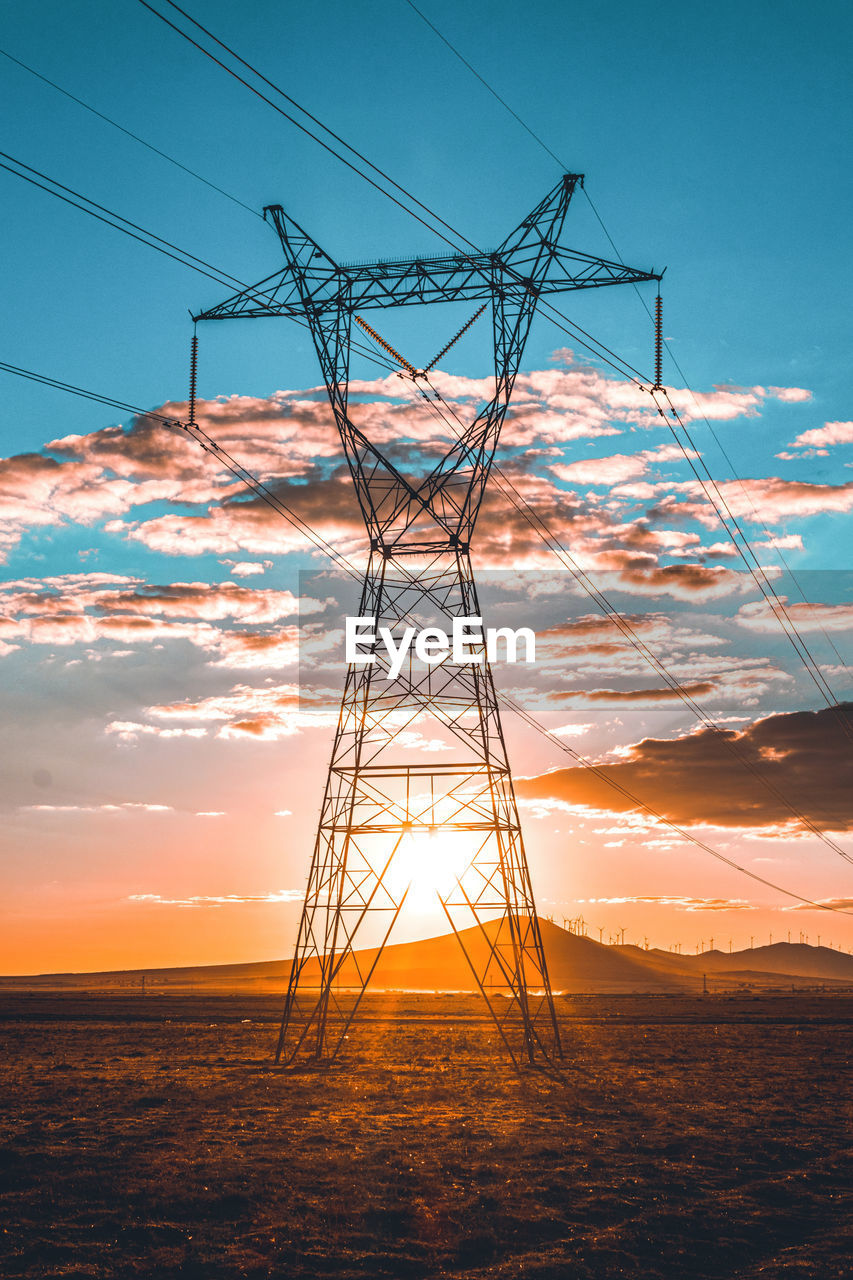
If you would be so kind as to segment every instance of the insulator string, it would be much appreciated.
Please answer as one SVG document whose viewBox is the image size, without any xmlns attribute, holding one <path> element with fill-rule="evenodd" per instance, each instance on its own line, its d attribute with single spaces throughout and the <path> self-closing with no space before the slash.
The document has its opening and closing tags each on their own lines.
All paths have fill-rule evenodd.
<svg viewBox="0 0 853 1280">
<path fill-rule="evenodd" d="M 196 425 L 195 412 L 198 356 L 198 338 L 195 324 L 191 342 L 190 373 L 189 398 L 189 425 L 193 427 Z"/>
<path fill-rule="evenodd" d="M 655 298 L 654 311 L 654 369 L 655 379 L 652 391 L 663 391 L 662 380 L 662 347 L 663 343 L 662 330 L 662 298 L 659 291 Z"/>
</svg>

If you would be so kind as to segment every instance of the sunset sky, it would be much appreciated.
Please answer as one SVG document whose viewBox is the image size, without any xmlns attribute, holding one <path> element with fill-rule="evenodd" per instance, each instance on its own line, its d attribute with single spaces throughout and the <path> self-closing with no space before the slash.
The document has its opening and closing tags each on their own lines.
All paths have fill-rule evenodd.
<svg viewBox="0 0 853 1280">
<path fill-rule="evenodd" d="M 0 483 L 3 922 L 0 973 L 263 960 L 289 955 L 295 936 L 343 675 L 340 585 L 301 537 L 184 436 L 1 372 L 4 407 Z M 493 488 L 484 505 L 473 550 L 493 620 L 537 629 L 537 664 L 495 671 L 498 686 L 600 769 L 595 776 L 508 711 L 504 720 L 539 910 L 557 921 L 583 914 L 591 932 L 665 947 L 808 938 L 853 948 L 853 810 L 849 741 L 727 539 L 669 428 L 647 396 L 540 316 L 534 324 L 501 445 L 500 466 L 643 640 L 738 749 L 698 722 Z M 595 5 L 531 3 L 520 23 L 517 5 L 426 1 L 419 7 L 559 158 L 563 169 L 585 173 L 588 193 L 626 263 L 665 273 L 665 334 L 694 394 L 665 363 L 673 401 L 835 696 L 853 702 L 853 464 L 851 175 L 838 146 L 850 129 L 851 17 L 839 4 Z M 9 0 L 0 16 L 2 150 L 246 282 L 282 267 L 276 235 L 250 211 L 278 201 L 340 262 L 442 252 L 443 243 L 169 30 L 139 2 Z M 402 0 L 295 8 L 212 0 L 190 13 L 479 246 L 495 246 L 558 180 L 561 168 Z M 157 411 L 186 415 L 190 312 L 213 306 L 230 292 L 1 170 L 4 265 L 2 360 Z M 199 422 L 350 559 L 363 561 L 361 522 L 307 333 L 285 320 L 200 326 Z M 429 458 L 441 431 L 399 380 L 361 359 L 353 367 L 357 421 L 407 459 Z M 562 311 L 634 366 L 651 371 L 652 326 L 633 289 L 622 286 L 559 298 Z M 440 364 L 434 385 L 469 418 L 490 393 L 489 324 L 485 316 Z M 470 314 L 453 308 L 372 313 L 380 332 L 417 365 L 426 361 Z M 627 804 L 610 777 L 729 860 L 834 912 L 816 910 L 744 875 Z M 589 199 L 578 192 L 567 215 L 563 244 L 613 257 Z M 245 209 L 61 94 L 33 70 L 245 204 Z M 420 913 L 405 922 L 410 937 L 436 931 L 439 918 Z M 323 662 L 308 682 L 306 652 Z"/>
</svg>

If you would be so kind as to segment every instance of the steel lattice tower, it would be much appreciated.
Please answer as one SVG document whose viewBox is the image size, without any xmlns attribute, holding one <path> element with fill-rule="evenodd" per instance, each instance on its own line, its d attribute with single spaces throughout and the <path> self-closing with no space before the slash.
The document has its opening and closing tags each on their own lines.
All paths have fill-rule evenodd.
<svg viewBox="0 0 853 1280">
<path fill-rule="evenodd" d="M 284 251 L 285 269 L 194 318 L 200 320 L 287 315 L 308 322 L 371 544 L 361 597 L 360 614 L 398 634 L 405 625 L 437 625 L 450 632 L 453 618 L 481 616 L 469 553 L 474 527 L 536 307 L 542 294 L 655 279 L 657 275 L 560 247 L 558 240 L 579 175 L 566 175 L 495 251 L 340 267 L 278 205 L 266 208 Z M 276 1056 L 289 1062 L 301 1053 L 317 1059 L 336 1055 L 407 895 L 409 885 L 394 872 L 406 843 L 427 839 L 420 856 L 430 857 L 428 837 L 466 845 L 449 886 L 438 894 L 442 907 L 513 1060 L 561 1057 L 559 1034 L 495 689 L 483 646 L 473 645 L 476 664 L 420 663 L 412 657 L 393 681 L 380 648 L 373 664 L 348 667 Z M 452 301 L 491 302 L 496 393 L 425 476 L 405 475 L 351 418 L 348 411 L 350 348 L 355 313 L 369 309 Z M 454 741 L 452 761 L 404 764 L 397 735 L 426 715 L 435 718 Z M 362 963 L 354 952 L 358 932 L 367 917 L 383 920 L 382 944 Z M 477 946 L 463 940 L 462 930 L 473 925 Z"/>
</svg>

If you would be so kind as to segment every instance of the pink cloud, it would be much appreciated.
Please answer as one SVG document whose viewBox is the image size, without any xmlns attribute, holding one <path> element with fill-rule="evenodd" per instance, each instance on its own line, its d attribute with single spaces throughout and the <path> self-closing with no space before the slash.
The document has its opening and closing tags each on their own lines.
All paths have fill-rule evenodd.
<svg viewBox="0 0 853 1280">
<path fill-rule="evenodd" d="M 800 448 L 813 447 L 822 449 L 827 446 L 853 443 L 853 421 L 834 421 L 826 423 L 823 427 L 807 430 L 796 437 L 791 446 L 793 448 Z"/>
<path fill-rule="evenodd" d="M 655 464 L 683 460 L 684 455 L 677 444 L 664 444 L 654 449 L 642 450 L 633 454 L 617 454 L 595 459 L 584 459 L 573 463 L 553 465 L 550 469 L 559 479 L 572 483 L 606 485 L 614 485 L 645 475 Z M 689 456 L 696 457 L 692 450 L 686 450 Z"/>
<path fill-rule="evenodd" d="M 21 806 L 22 811 L 30 812 L 70 814 L 75 813 L 98 814 L 115 814 L 131 812 L 160 813 L 169 813 L 174 812 L 171 806 L 153 803 L 135 802 L 122 802 L 120 803 L 104 803 L 96 805 L 65 805 L 37 804 Z"/>
<path fill-rule="evenodd" d="M 151 643 L 187 640 L 218 665 L 242 668 L 292 665 L 298 658 L 298 627 L 294 624 L 282 626 L 282 619 L 295 616 L 301 604 L 291 592 L 264 588 L 254 588 L 228 581 L 224 583 L 181 582 L 159 586 L 146 584 L 137 579 L 90 575 L 72 575 L 47 581 L 42 588 L 27 580 L 11 583 L 0 589 L 5 615 L 0 621 L 0 637 L 51 646 L 92 645 L 101 640 L 122 644 Z M 324 608 L 319 601 L 302 600 L 301 611 L 306 615 Z M 239 622 L 240 630 L 215 624 Z"/>
<path fill-rule="evenodd" d="M 832 512 L 846 512 L 853 509 L 853 482 L 826 484 L 792 480 L 771 476 L 719 483 L 717 487 L 731 513 L 739 518 L 768 524 L 783 523 L 791 518 L 802 518 Z M 672 482 L 648 485 L 642 496 L 648 500 L 656 492 L 659 496 L 650 513 L 655 519 L 694 520 L 710 528 L 719 527 L 719 520 L 697 481 Z M 627 495 L 628 491 L 623 489 L 615 491 Z"/>
<path fill-rule="evenodd" d="M 129 744 L 134 744 L 142 736 L 154 736 L 166 739 L 183 738 L 181 737 L 198 738 L 207 736 L 207 730 L 203 728 L 164 727 L 129 721 L 110 721 L 104 729 L 107 734 L 116 736 L 120 741 Z"/>
<path fill-rule="evenodd" d="M 193 895 L 185 898 L 170 898 L 156 893 L 140 893 L 128 895 L 127 902 L 152 907 L 206 908 L 250 904 L 277 904 L 289 902 L 301 902 L 305 895 L 304 889 L 281 889 L 260 894 Z M 199 814 L 195 816 L 223 816 Z"/>
<path fill-rule="evenodd" d="M 803 388 L 770 386 L 767 389 L 769 395 L 778 400 L 784 403 L 801 403 L 812 399 L 812 392 Z"/>
<path fill-rule="evenodd" d="M 801 601 L 791 601 L 783 596 L 781 600 L 789 617 L 799 632 L 814 632 L 821 631 L 853 634 L 853 603 L 831 604 Z M 778 631 L 778 622 L 765 601 L 755 601 L 742 605 L 735 616 L 735 621 L 752 632 L 771 633 Z"/>
<path fill-rule="evenodd" d="M 145 714 L 159 720 L 188 722 L 206 726 L 216 726 L 216 736 L 225 739 L 248 740 L 276 740 L 294 735 L 306 728 L 324 727 L 337 723 L 338 705 L 319 700 L 316 705 L 294 684 L 283 684 L 260 688 L 244 685 L 236 685 L 227 693 L 199 699 L 148 707 Z"/>
<path fill-rule="evenodd" d="M 231 561 L 235 578 L 257 573 L 247 555 L 271 559 L 305 547 L 305 538 L 256 497 L 247 497 L 242 485 L 184 435 L 144 414 L 130 425 L 53 439 L 44 454 L 19 455 L 0 464 L 0 515 L 5 517 L 0 547 L 10 547 L 26 528 L 104 521 L 105 532 L 129 538 L 165 555 L 213 554 Z M 591 567 L 655 571 L 654 554 L 703 555 L 697 535 L 662 525 L 695 519 L 711 524 L 695 483 L 656 485 L 645 479 L 652 468 L 679 460 L 680 452 L 669 442 L 652 449 L 614 453 L 603 459 L 551 463 L 562 484 L 605 484 L 611 492 L 596 499 L 575 495 L 531 472 L 571 439 L 602 437 L 662 425 L 655 406 L 645 391 L 574 362 L 518 376 L 513 410 L 504 428 L 503 446 L 528 451 L 504 463 L 524 492 Z M 327 401 L 319 388 L 306 393 L 278 392 L 265 399 L 237 396 L 197 403 L 198 421 L 209 433 L 343 553 L 356 558 L 364 554 L 364 531 Z M 423 470 L 424 460 L 439 456 L 460 428 L 437 419 L 415 392 L 394 375 L 353 384 L 353 417 L 370 423 L 371 435 L 403 469 Z M 504 565 L 511 544 L 516 565 L 547 563 L 523 522 L 510 515 L 492 490 L 482 513 L 478 541 L 480 561 Z M 699 396 L 699 408 L 686 393 L 673 393 L 687 418 L 699 412 L 724 420 L 757 414 L 768 399 L 797 401 L 808 394 L 796 388 L 755 388 L 718 387 Z M 768 509 L 807 514 L 824 510 L 848 510 L 850 496 L 845 486 L 801 486 L 793 496 L 789 483 L 772 479 L 749 482 L 764 519 Z M 492 390 L 491 379 L 467 379 L 438 373 L 434 383 L 466 422 Z M 655 502 L 655 520 L 622 522 L 626 502 Z M 182 506 L 150 516 L 134 512 L 152 501 Z M 164 406 L 165 413 L 185 417 L 186 405 L 178 401 Z M 185 513 L 188 501 L 208 510 Z M 646 558 L 623 554 L 631 549 L 647 552 Z M 735 505 L 739 494 L 725 490 Z"/>
<path fill-rule="evenodd" d="M 555 692 L 549 697 L 563 706 L 588 707 L 602 705 L 621 706 L 659 706 L 681 700 L 682 691 L 706 706 L 712 697 L 717 704 L 723 699 L 744 706 L 755 706 L 759 695 L 765 694 L 775 686 L 789 682 L 790 677 L 764 659 L 751 660 L 741 659 L 735 667 L 727 666 L 720 670 L 720 660 L 701 654 L 691 654 L 687 661 L 667 661 L 667 670 L 680 681 L 680 690 L 665 685 L 652 687 L 569 689 Z M 607 673 L 610 679 L 639 674 L 646 681 L 649 668 L 638 654 L 625 660 L 610 660 L 597 671 Z M 584 675 L 583 668 L 568 668 L 567 675 Z"/>
<path fill-rule="evenodd" d="M 260 562 L 237 562 L 230 560 L 223 560 L 219 563 L 229 566 L 232 577 L 239 578 L 244 578 L 263 575 L 274 563 L 270 560 L 264 560 Z"/>
</svg>

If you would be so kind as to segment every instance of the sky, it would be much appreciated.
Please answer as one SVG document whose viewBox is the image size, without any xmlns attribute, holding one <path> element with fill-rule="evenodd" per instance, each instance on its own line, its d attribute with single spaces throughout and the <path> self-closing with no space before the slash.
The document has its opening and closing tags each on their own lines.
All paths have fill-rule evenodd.
<svg viewBox="0 0 853 1280">
<path fill-rule="evenodd" d="M 663 271 L 664 333 L 692 392 L 668 359 L 663 372 L 684 423 L 837 699 L 850 701 L 853 623 L 850 170 L 839 158 L 850 124 L 851 13 L 841 4 L 601 5 L 426 3 L 422 11 L 552 152 L 544 149 L 403 0 L 293 7 L 211 1 L 187 12 L 478 245 L 496 246 L 567 170 L 586 175 L 567 216 L 562 243 L 598 255 L 619 254 L 634 267 Z M 339 649 L 342 597 L 321 556 L 193 443 L 144 415 L 134 418 L 2 372 L 0 697 L 4 750 L 0 795 L 4 911 L 0 971 L 9 973 L 262 960 L 290 954 L 296 931 L 344 669 Z M 505 724 L 539 910 L 560 922 L 583 914 L 593 936 L 687 949 L 803 937 L 853 948 L 849 741 L 718 524 L 672 432 L 646 395 L 541 315 L 531 330 L 498 458 L 503 471 L 722 732 L 703 728 L 492 488 L 478 523 L 473 556 L 494 616 L 537 627 L 536 667 L 496 669 L 497 684 L 599 769 L 595 775 L 508 712 Z M 2 151 L 246 282 L 281 268 L 281 248 L 254 210 L 279 202 L 340 262 L 442 253 L 443 242 L 166 27 L 137 0 L 6 3 L 0 15 Z M 190 317 L 231 292 L 0 169 L 4 267 L 2 360 L 152 410 L 186 414 Z M 363 532 L 307 332 L 284 319 L 200 325 L 199 423 L 346 555 L 363 560 Z M 394 376 L 360 358 L 353 370 L 358 421 L 413 465 L 435 452 L 442 430 Z M 651 322 L 630 286 L 565 295 L 563 313 L 644 374 L 652 368 Z M 434 385 L 469 417 L 490 393 L 489 324 L 480 320 L 439 365 Z M 451 307 L 382 312 L 380 332 L 417 365 L 440 348 L 469 312 Z M 738 871 L 626 803 L 609 776 L 725 858 L 795 894 L 839 908 L 820 911 Z M 301 683 L 306 631 L 328 663 L 311 686 Z M 425 909 L 400 927 L 424 936 L 438 925 Z M 37 77 L 42 76 L 146 142 L 147 148 Z"/>
</svg>

